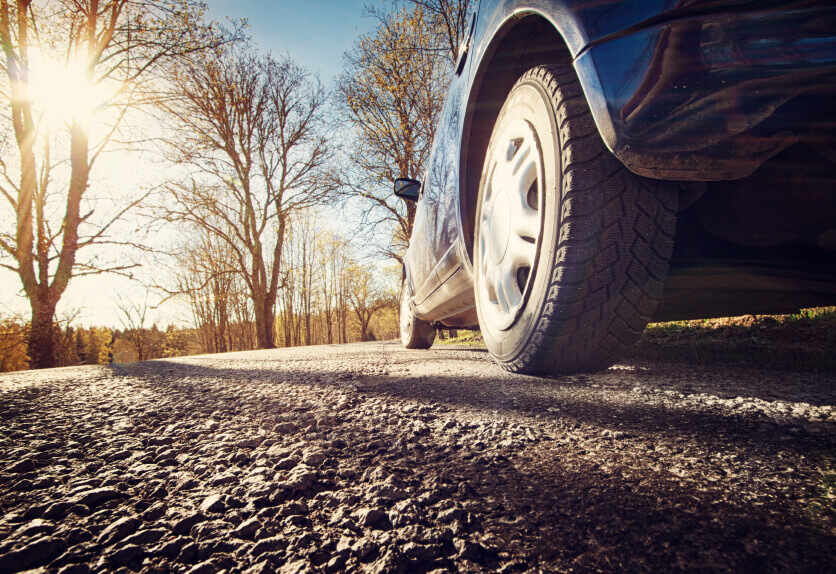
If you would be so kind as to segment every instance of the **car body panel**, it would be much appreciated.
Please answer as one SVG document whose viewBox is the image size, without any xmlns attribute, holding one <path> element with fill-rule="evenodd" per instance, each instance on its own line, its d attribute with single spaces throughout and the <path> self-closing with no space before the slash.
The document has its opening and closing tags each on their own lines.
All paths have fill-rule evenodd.
<svg viewBox="0 0 836 574">
<path fill-rule="evenodd" d="M 618 159 L 638 175 L 668 179 L 703 180 L 733 179 L 749 175 L 766 160 L 805 137 L 814 137 L 832 108 L 836 84 L 836 7 L 810 7 L 796 10 L 723 13 L 682 19 L 644 29 L 588 48 L 575 62 L 582 81 L 592 85 L 596 77 L 601 90 L 587 89 L 594 114 L 603 138 Z"/>
<path fill-rule="evenodd" d="M 741 177 L 755 170 L 763 161 L 804 137 L 815 138 L 821 126 L 821 106 L 828 106 L 836 92 L 836 10 L 823 2 L 797 1 L 637 0 L 628 2 L 601 0 L 482 0 L 476 5 L 475 20 L 462 69 L 452 79 L 433 143 L 405 263 L 415 315 L 424 320 L 475 326 L 472 266 L 468 252 L 468 222 L 463 220 L 462 197 L 466 195 L 463 173 L 468 135 L 480 85 L 492 80 L 484 72 L 498 43 L 523 19 L 537 17 L 549 22 L 564 40 L 605 144 L 626 167 L 641 175 L 669 179 L 705 181 Z M 801 114 L 787 106 L 800 100 L 814 112 Z M 828 108 L 824 117 L 834 117 Z"/>
</svg>

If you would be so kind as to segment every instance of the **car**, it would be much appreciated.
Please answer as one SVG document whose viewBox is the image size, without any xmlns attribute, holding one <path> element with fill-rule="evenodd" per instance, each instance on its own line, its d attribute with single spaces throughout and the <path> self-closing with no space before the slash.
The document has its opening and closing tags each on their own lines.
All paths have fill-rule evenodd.
<svg viewBox="0 0 836 574">
<path fill-rule="evenodd" d="M 397 196 L 417 203 L 413 231 L 404 261 L 400 317 L 401 341 L 407 349 L 430 348 L 438 328 L 479 328 L 494 360 L 511 372 L 543 375 L 598 371 L 614 364 L 636 343 L 648 322 L 752 314 L 774 314 L 836 303 L 836 9 L 830 2 L 718 0 L 482 0 L 477 3 L 439 121 L 423 182 L 402 177 L 394 183 Z"/>
</svg>

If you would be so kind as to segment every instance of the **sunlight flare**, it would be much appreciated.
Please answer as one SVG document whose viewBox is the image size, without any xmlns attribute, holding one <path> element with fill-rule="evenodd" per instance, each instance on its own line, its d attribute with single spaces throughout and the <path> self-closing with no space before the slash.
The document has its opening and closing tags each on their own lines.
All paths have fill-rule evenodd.
<svg viewBox="0 0 836 574">
<path fill-rule="evenodd" d="M 36 109 L 41 110 L 48 124 L 55 126 L 67 123 L 88 123 L 98 107 L 106 101 L 107 95 L 102 87 L 90 83 L 86 78 L 84 60 L 75 60 L 68 62 L 60 62 L 41 54 L 32 58 L 29 84 L 30 96 Z"/>
</svg>

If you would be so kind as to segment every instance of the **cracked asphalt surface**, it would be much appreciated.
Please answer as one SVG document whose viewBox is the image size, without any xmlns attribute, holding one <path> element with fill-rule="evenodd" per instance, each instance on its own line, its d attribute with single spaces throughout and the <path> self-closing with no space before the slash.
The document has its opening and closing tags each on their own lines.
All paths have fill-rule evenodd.
<svg viewBox="0 0 836 574">
<path fill-rule="evenodd" d="M 441 346 L 428 351 L 407 351 L 391 342 L 273 350 L 0 375 L 0 573 L 38 569 L 48 572 L 326 572 L 836 572 L 836 375 L 758 370 L 736 366 L 627 362 L 598 374 L 548 379 L 511 375 L 493 364 L 485 351 Z"/>
</svg>

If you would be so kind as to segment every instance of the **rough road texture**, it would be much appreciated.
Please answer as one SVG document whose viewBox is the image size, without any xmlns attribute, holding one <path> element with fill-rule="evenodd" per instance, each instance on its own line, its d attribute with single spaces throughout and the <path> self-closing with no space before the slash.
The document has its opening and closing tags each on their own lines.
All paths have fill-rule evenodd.
<svg viewBox="0 0 836 574">
<path fill-rule="evenodd" d="M 462 349 L 407 351 L 389 343 L 283 350 L 4 375 L 0 380 L 0 573 L 43 567 L 49 571 L 238 572 L 671 572 L 833 572 L 836 543 L 833 461 L 836 447 L 834 375 L 760 372 L 724 366 L 622 365 L 597 375 L 546 379 L 509 375 L 490 362 L 485 352 Z"/>
</svg>

